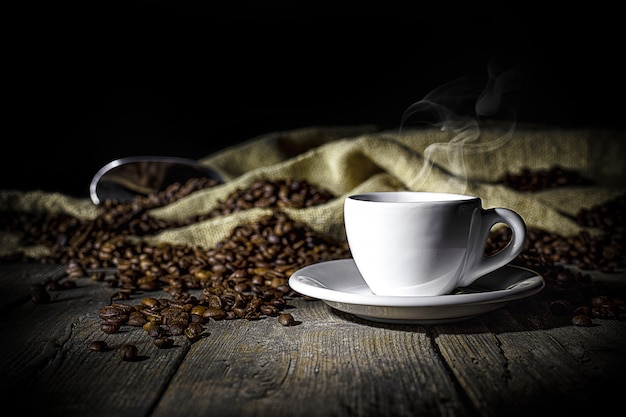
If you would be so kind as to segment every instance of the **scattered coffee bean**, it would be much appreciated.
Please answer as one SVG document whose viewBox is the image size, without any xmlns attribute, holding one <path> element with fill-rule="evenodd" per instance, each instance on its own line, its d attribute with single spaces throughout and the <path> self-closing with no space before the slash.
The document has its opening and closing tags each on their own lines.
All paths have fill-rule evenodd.
<svg viewBox="0 0 626 417">
<path fill-rule="evenodd" d="M 58 280 L 50 280 L 46 282 L 45 283 L 43 287 L 44 289 L 48 291 L 56 291 L 61 289 L 63 287 L 62 286 Z"/>
<path fill-rule="evenodd" d="M 150 337 L 155 338 L 162 338 L 167 335 L 167 331 L 162 325 L 151 326 L 150 328 L 147 332 Z"/>
<path fill-rule="evenodd" d="M 226 315 L 226 311 L 225 311 L 221 308 L 211 307 L 207 307 L 207 308 L 203 313 L 203 318 L 208 319 L 220 320 L 225 319 Z"/>
<path fill-rule="evenodd" d="M 293 316 L 289 313 L 282 313 L 278 315 L 278 321 L 281 325 L 286 326 L 292 326 L 295 324 L 295 320 Z"/>
<path fill-rule="evenodd" d="M 592 325 L 592 319 L 585 315 L 575 315 L 572 319 L 571 321 L 573 325 L 578 326 L 584 327 L 588 327 Z"/>
<path fill-rule="evenodd" d="M 100 327 L 101 331 L 108 334 L 112 334 L 117 332 L 120 330 L 121 324 L 122 323 L 116 322 L 109 322 L 105 321 L 100 323 Z"/>
<path fill-rule="evenodd" d="M 176 336 L 184 335 L 185 330 L 187 327 L 187 323 L 182 321 L 180 322 L 173 323 L 169 325 L 169 330 L 171 334 L 171 335 Z"/>
<path fill-rule="evenodd" d="M 174 344 L 174 339 L 165 337 L 158 337 L 153 339 L 153 344 L 159 348 L 164 349 L 172 347 Z"/>
<path fill-rule="evenodd" d="M 60 282 L 62 290 L 63 289 L 72 289 L 77 288 L 77 286 L 76 282 L 72 279 L 66 279 L 61 282 Z"/>
<path fill-rule="evenodd" d="M 41 288 L 39 289 L 33 290 L 31 293 L 31 301 L 35 304 L 46 304 L 50 302 L 51 298 L 50 294 L 47 292 L 45 288 Z"/>
<path fill-rule="evenodd" d="M 184 332 L 184 336 L 190 341 L 196 341 L 200 339 L 203 329 L 201 325 L 197 323 L 192 322 L 185 328 Z"/>
<path fill-rule="evenodd" d="M 272 305 L 263 304 L 260 308 L 260 312 L 265 315 L 273 317 L 278 315 L 279 314 L 279 310 L 276 306 Z"/>
<path fill-rule="evenodd" d="M 143 314 L 139 311 L 134 311 L 129 314 L 127 324 L 134 327 L 142 327 L 148 321 L 144 314 Z"/>
<path fill-rule="evenodd" d="M 556 300 L 551 303 L 550 306 L 550 311 L 555 315 L 559 316 L 566 315 L 569 311 L 570 309 L 568 300 L 564 300 L 560 299 L 561 300 Z"/>
<path fill-rule="evenodd" d="M 106 342 L 101 340 L 96 340 L 98 341 L 94 341 L 88 346 L 89 350 L 94 351 L 100 352 L 108 350 L 108 346 Z"/>
<path fill-rule="evenodd" d="M 120 347 L 119 352 L 120 356 L 123 361 L 133 361 L 137 359 L 138 350 L 136 346 L 132 344 L 125 344 Z"/>
</svg>

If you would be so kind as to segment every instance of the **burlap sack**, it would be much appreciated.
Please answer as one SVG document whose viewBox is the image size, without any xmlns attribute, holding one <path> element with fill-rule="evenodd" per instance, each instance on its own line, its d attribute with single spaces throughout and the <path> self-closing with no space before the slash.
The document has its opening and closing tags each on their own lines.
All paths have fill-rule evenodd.
<svg viewBox="0 0 626 417">
<path fill-rule="evenodd" d="M 607 129 L 563 129 L 559 128 L 495 126 L 466 128 L 455 131 L 425 128 L 380 131 L 373 126 L 313 127 L 281 132 L 272 132 L 205 157 L 199 161 L 217 171 L 227 180 L 223 185 L 196 192 L 167 206 L 151 211 L 151 215 L 162 219 L 178 220 L 210 211 L 236 189 L 244 188 L 257 179 L 274 179 L 289 178 L 306 180 L 333 193 L 337 198 L 326 204 L 310 208 L 285 210 L 293 219 L 305 222 L 317 231 L 338 239 L 346 239 L 343 224 L 343 201 L 347 195 L 358 192 L 394 190 L 435 191 L 471 194 L 482 198 L 484 207 L 508 207 L 518 212 L 530 226 L 567 236 L 577 234 L 582 230 L 573 217 L 579 210 L 603 203 L 625 192 L 626 186 L 623 158 L 625 148 L 623 132 Z M 211 247 L 227 236 L 236 225 L 256 219 L 270 212 L 264 209 L 253 209 L 171 230 L 144 238 L 151 243 L 166 242 Z M 88 199 L 77 199 L 55 193 L 0 191 L 0 213 L 11 209 L 63 211 L 84 219 L 94 218 L 97 210 Z M 505 172 L 518 173 L 523 167 L 534 170 L 549 169 L 555 166 L 573 170 L 594 181 L 594 185 L 562 187 L 535 192 L 518 192 L 496 182 Z M 33 254 L 46 253 L 44 248 L 21 248 L 15 237 L 4 231 L 0 231 L 0 256 L 26 250 Z"/>
</svg>

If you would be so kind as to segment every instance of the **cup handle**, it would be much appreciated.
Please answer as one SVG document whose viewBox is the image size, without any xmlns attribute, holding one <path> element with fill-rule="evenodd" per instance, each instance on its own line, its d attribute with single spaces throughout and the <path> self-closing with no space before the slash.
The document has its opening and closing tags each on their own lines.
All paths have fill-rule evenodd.
<svg viewBox="0 0 626 417">
<path fill-rule="evenodd" d="M 525 222 L 519 214 L 512 210 L 504 208 L 491 208 L 493 209 L 481 210 L 481 220 L 479 223 L 479 233 L 473 235 L 473 246 L 475 250 L 470 258 L 476 260 L 471 264 L 467 265 L 459 286 L 467 286 L 477 279 L 486 274 L 506 265 L 520 254 L 524 247 L 526 241 L 527 231 Z M 484 253 L 486 243 L 492 227 L 498 223 L 503 223 L 508 225 L 512 231 L 512 237 L 507 246 L 492 256 L 486 256 Z"/>
</svg>

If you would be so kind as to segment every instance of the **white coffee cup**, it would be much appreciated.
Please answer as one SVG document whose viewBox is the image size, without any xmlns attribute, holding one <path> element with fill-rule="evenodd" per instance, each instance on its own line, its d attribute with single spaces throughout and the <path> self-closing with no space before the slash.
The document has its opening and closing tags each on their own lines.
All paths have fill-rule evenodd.
<svg viewBox="0 0 626 417">
<path fill-rule="evenodd" d="M 435 296 L 450 293 L 456 288 L 466 286 L 482 276 L 507 264 L 521 253 L 526 239 L 526 225 L 520 215 L 510 209 L 502 208 L 483 209 L 481 199 L 474 196 L 444 193 L 392 191 L 367 193 L 348 196 L 344 203 L 344 220 L 349 247 L 355 263 L 365 282 L 374 294 L 388 296 Z M 502 222 L 512 229 L 512 239 L 506 247 L 493 256 L 485 256 L 485 250 L 488 236 L 493 226 Z"/>
</svg>

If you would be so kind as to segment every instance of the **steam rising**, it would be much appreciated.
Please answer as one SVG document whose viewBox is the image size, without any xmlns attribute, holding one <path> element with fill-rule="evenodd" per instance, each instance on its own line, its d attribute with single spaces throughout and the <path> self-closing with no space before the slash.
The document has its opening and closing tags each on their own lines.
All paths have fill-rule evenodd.
<svg viewBox="0 0 626 417">
<path fill-rule="evenodd" d="M 442 85 L 429 93 L 421 100 L 408 107 L 402 117 L 400 129 L 410 122 L 426 124 L 438 127 L 443 131 L 450 131 L 455 133 L 454 137 L 448 142 L 433 143 L 424 150 L 425 161 L 418 175 L 418 187 L 426 180 L 434 163 L 441 162 L 434 159 L 434 155 L 445 155 L 449 166 L 456 168 L 455 171 L 461 173 L 463 181 L 451 180 L 450 186 L 462 189 L 450 191 L 464 193 L 467 186 L 464 154 L 492 151 L 504 145 L 514 130 L 516 122 L 515 109 L 509 106 L 504 94 L 520 88 L 522 71 L 519 67 L 503 68 L 492 59 L 487 68 L 488 79 L 485 85 L 480 86 L 468 77 L 463 77 Z M 510 124 L 506 133 L 498 138 L 487 142 L 479 140 L 482 119 L 497 117 Z"/>
</svg>

